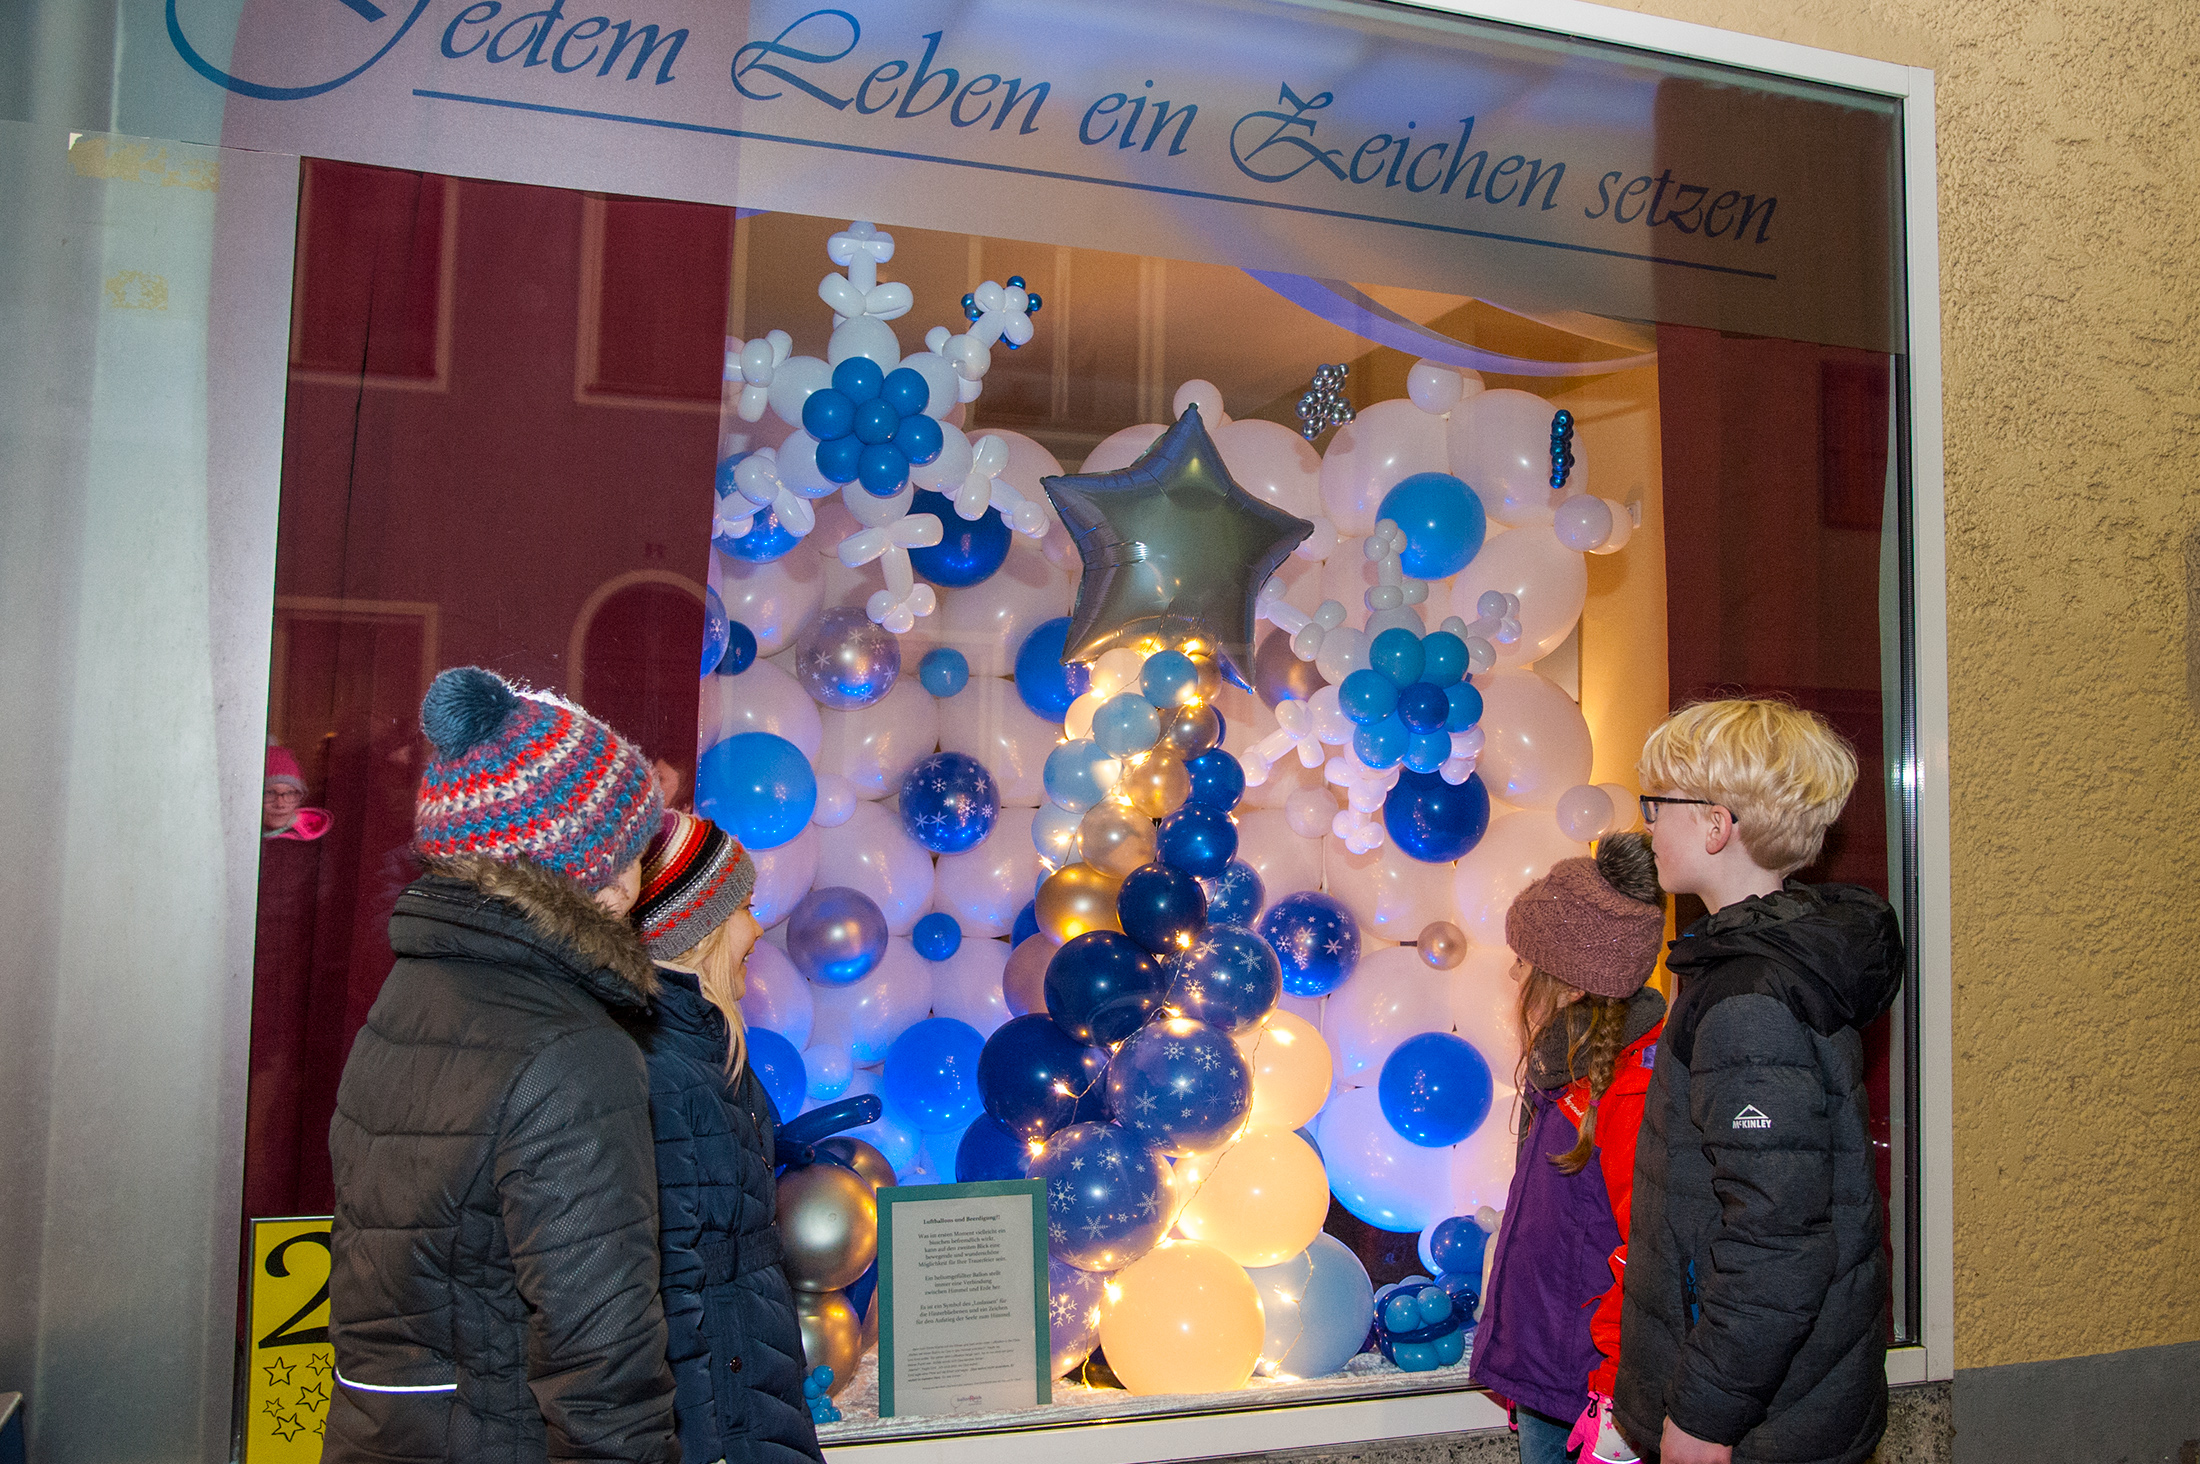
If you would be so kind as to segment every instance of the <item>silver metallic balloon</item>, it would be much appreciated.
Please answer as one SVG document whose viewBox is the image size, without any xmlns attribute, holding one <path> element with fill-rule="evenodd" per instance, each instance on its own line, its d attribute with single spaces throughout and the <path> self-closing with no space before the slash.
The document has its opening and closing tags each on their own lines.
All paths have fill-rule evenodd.
<svg viewBox="0 0 2200 1464">
<path fill-rule="evenodd" d="M 784 1245 L 784 1268 L 789 1281 L 798 1292 L 837 1292 L 857 1280 L 876 1258 L 878 1238 L 875 1191 L 867 1179 L 836 1164 L 824 1163 L 789 1169 L 777 1182 L 777 1223 Z"/>
<path fill-rule="evenodd" d="M 902 670 L 899 638 L 871 621 L 862 609 L 838 607 L 824 610 L 798 640 L 795 667 L 797 678 L 811 697 L 822 705 L 844 710 L 869 706 L 888 695 Z"/>
<path fill-rule="evenodd" d="M 1299 660 L 1291 646 L 1291 636 L 1280 628 L 1272 628 L 1260 642 L 1255 661 L 1254 690 L 1263 702 L 1272 708 L 1287 699 L 1310 700 L 1314 693 L 1327 684 L 1313 662 Z"/>
<path fill-rule="evenodd" d="M 1166 720 L 1159 744 L 1186 761 L 1196 757 L 1220 743 L 1223 728 L 1221 718 L 1213 706 L 1203 704 L 1176 708 L 1165 714 Z"/>
<path fill-rule="evenodd" d="M 1420 933 L 1415 943 L 1421 958 L 1431 967 L 1438 970 L 1452 970 L 1464 961 L 1468 946 L 1468 938 L 1459 927 L 1449 921 L 1436 921 L 1425 927 Z"/>
<path fill-rule="evenodd" d="M 871 1184 L 874 1190 L 893 1186 L 897 1182 L 894 1168 L 879 1150 L 862 1140 L 840 1135 L 821 1141 L 817 1146 L 819 1152 L 832 1155 Z"/>
<path fill-rule="evenodd" d="M 827 1396 L 837 1396 L 852 1382 L 864 1351 L 863 1326 L 849 1300 L 838 1290 L 819 1292 L 796 1291 L 795 1297 L 806 1371 L 821 1366 L 831 1367 L 834 1375 Z"/>
</svg>

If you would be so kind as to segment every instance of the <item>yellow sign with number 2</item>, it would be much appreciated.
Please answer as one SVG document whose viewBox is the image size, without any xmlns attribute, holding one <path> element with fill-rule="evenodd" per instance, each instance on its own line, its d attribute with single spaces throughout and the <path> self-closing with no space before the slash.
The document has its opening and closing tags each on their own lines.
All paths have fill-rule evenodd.
<svg viewBox="0 0 2200 1464">
<path fill-rule="evenodd" d="M 243 1451 L 244 1464 L 310 1464 L 320 1458 L 327 1415 L 335 1380 L 328 1328 L 331 1220 L 327 1217 L 256 1219 L 251 1222 L 251 1282 L 249 1292 L 248 1372 Z"/>
</svg>

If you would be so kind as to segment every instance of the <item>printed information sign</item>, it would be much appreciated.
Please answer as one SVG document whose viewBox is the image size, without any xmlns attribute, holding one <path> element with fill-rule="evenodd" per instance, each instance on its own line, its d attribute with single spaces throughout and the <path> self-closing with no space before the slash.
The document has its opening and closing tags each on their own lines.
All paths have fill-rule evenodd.
<svg viewBox="0 0 2200 1464">
<path fill-rule="evenodd" d="M 246 1464 L 309 1464 L 320 1459 L 328 1408 L 334 1383 L 333 1353 L 329 1338 L 330 1216 L 251 1220 L 246 1407 L 242 1457 Z"/>
<path fill-rule="evenodd" d="M 879 1190 L 880 1416 L 955 1415 L 1029 1408 L 1050 1402 L 1044 1185 L 1037 1179 L 952 1185 L 896 1187 Z"/>
</svg>

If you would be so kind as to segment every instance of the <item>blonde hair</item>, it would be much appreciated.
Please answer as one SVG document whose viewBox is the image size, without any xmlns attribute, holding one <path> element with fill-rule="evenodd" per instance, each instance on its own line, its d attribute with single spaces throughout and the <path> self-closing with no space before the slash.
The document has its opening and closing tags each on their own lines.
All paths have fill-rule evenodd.
<svg viewBox="0 0 2200 1464">
<path fill-rule="evenodd" d="M 737 999 L 733 994 L 733 970 L 729 970 L 724 948 L 731 920 L 713 927 L 695 946 L 666 962 L 670 965 L 693 970 L 697 973 L 702 994 L 720 1011 L 728 1025 L 728 1049 L 724 1066 L 729 1079 L 738 1079 L 745 1064 L 746 1052 L 745 1022 Z"/>
<path fill-rule="evenodd" d="M 1732 699 L 1697 703 L 1677 711 L 1651 732 L 1637 767 L 1642 787 L 1710 800 L 1729 809 L 1746 852 L 1762 868 L 1784 875 L 1817 859 L 1827 829 L 1838 818 L 1857 780 L 1858 766 L 1854 751 L 1820 716 L 1780 700 Z"/>
</svg>

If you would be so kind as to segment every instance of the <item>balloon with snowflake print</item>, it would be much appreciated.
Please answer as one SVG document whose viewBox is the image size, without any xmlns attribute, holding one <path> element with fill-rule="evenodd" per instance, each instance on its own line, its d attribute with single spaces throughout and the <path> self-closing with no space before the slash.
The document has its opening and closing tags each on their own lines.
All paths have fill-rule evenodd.
<svg viewBox="0 0 2200 1464">
<path fill-rule="evenodd" d="M 1175 1206 L 1168 1163 L 1161 1152 L 1129 1131 L 1114 1124 L 1078 1123 L 1055 1133 L 1033 1159 L 1029 1173 L 1047 1186 L 1050 1255 L 1086 1271 L 1114 1271 L 1147 1252 L 1163 1237 L 1174 1218 Z"/>
<path fill-rule="evenodd" d="M 1107 1085 L 1110 1108 L 1118 1122 L 1165 1153 L 1176 1156 L 1214 1149 L 1240 1129 L 1252 1105 L 1251 1069 L 1225 1031 L 1191 1017 L 1171 1017 L 1146 1026 L 1122 1044 L 1108 1066 Z"/>
<path fill-rule="evenodd" d="M 1342 985 L 1356 967 L 1360 953 L 1360 938 L 1357 923 L 1341 902 L 1326 894 L 1309 890 L 1288 895 L 1276 902 L 1261 919 L 1257 931 L 1275 949 L 1282 966 L 1284 991 L 1296 997 L 1320 997 Z"/>
<path fill-rule="evenodd" d="M 1000 812 L 999 790 L 991 774 L 975 759 L 958 752 L 940 752 L 922 760 L 903 778 L 899 808 L 904 829 L 914 841 L 935 853 L 961 853 L 979 844 L 992 830 Z"/>
<path fill-rule="evenodd" d="M 1050 1347 L 1051 1376 L 1060 1377 L 1083 1364 L 1096 1346 L 1105 1292 L 1106 1274 L 1078 1269 L 1050 1256 L 1048 1264 Z"/>
<path fill-rule="evenodd" d="M 1265 885 L 1251 864 L 1242 859 L 1233 859 L 1219 874 L 1200 879 L 1207 896 L 1209 921 L 1215 924 L 1250 926 L 1266 901 Z"/>
<path fill-rule="evenodd" d="M 1249 929 L 1231 925 L 1209 925 L 1199 943 L 1173 961 L 1175 977 L 1170 1002 L 1185 1015 L 1206 1022 L 1232 1036 L 1257 1026 L 1276 1006 L 1281 993 L 1281 966 L 1275 953 L 1265 940 Z"/>
</svg>

